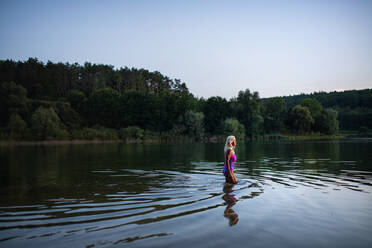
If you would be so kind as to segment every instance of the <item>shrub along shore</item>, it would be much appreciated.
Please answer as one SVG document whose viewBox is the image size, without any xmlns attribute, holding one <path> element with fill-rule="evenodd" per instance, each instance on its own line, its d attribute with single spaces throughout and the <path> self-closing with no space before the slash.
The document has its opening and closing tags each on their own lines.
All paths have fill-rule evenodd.
<svg viewBox="0 0 372 248">
<path fill-rule="evenodd" d="M 15 140 L 4 140 L 0 141 L 0 146 L 16 146 L 39 145 L 73 145 L 96 144 L 111 144 L 115 143 L 132 144 L 138 144 L 142 143 L 146 144 L 153 143 L 171 143 L 196 142 L 195 138 L 187 137 L 162 137 L 124 138 L 125 139 L 116 138 L 110 139 L 101 137 L 100 139 L 96 138 L 91 139 L 65 140 L 47 140 L 37 141 Z M 240 140 L 240 142 L 265 141 L 295 140 L 315 140 L 334 139 L 349 138 L 349 136 L 341 135 L 302 135 L 288 134 L 284 135 L 278 134 L 274 134 L 272 135 L 268 135 L 257 137 L 250 139 Z M 205 137 L 197 142 L 219 143 L 223 143 L 227 137 L 221 135 L 219 136 Z M 364 138 L 370 136 L 360 135 L 350 135 L 350 138 Z"/>
</svg>

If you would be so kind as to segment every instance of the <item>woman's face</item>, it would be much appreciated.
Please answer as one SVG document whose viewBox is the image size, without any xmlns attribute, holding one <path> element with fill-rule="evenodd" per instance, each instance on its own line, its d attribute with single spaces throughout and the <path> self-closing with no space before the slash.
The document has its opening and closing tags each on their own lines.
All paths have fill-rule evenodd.
<svg viewBox="0 0 372 248">
<path fill-rule="evenodd" d="M 232 145 L 235 147 L 237 143 L 235 138 L 232 142 Z"/>
</svg>

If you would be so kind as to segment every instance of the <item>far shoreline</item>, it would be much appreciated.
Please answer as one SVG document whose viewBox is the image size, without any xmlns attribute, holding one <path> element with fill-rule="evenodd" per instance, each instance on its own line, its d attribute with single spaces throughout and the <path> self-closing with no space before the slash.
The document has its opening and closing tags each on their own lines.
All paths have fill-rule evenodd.
<svg viewBox="0 0 372 248">
<path fill-rule="evenodd" d="M 137 140 L 133 139 L 121 140 L 122 139 L 114 140 L 97 140 L 99 139 L 91 140 L 46 140 L 36 141 L 14 140 L 0 140 L 0 146 L 37 146 L 66 145 L 74 145 L 97 144 L 157 144 L 164 143 L 162 144 L 183 142 L 192 143 L 215 143 L 224 142 L 224 136 L 217 137 L 213 136 L 214 137 L 205 138 L 201 140 L 197 141 L 190 138 L 176 139 L 153 139 Z M 288 141 L 311 140 L 323 140 L 357 138 L 364 138 L 362 137 L 349 137 L 346 135 L 278 135 L 274 136 L 261 136 L 253 139 L 249 139 L 241 140 L 241 142 L 250 142 L 273 141 Z"/>
</svg>

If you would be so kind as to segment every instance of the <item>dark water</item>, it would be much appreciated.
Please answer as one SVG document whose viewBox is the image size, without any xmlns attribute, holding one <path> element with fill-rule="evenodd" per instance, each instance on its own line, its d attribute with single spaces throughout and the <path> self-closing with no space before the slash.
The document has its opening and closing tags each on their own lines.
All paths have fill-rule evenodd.
<svg viewBox="0 0 372 248">
<path fill-rule="evenodd" d="M 372 140 L 346 140 L 257 143 L 238 144 L 236 151 L 237 155 L 236 172 L 239 183 L 232 187 L 225 184 L 221 171 L 223 164 L 223 144 L 179 144 L 95 145 L 0 147 L 0 247 L 224 247 L 372 247 Z"/>
</svg>

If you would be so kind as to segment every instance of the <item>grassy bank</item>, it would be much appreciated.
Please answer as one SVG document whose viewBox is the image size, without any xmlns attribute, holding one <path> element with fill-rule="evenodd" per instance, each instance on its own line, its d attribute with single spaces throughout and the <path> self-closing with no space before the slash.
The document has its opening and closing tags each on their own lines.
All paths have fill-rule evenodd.
<svg viewBox="0 0 372 248">
<path fill-rule="evenodd" d="M 216 135 L 202 138 L 197 140 L 194 138 L 186 136 L 178 136 L 162 135 L 156 136 L 156 135 L 137 137 L 139 138 L 131 137 L 125 137 L 119 138 L 115 135 L 110 137 L 105 136 L 97 137 L 90 139 L 68 139 L 60 140 L 56 139 L 52 140 L 13 140 L 9 139 L 0 141 L 0 146 L 35 145 L 69 145 L 92 144 L 99 144 L 122 143 L 126 144 L 143 143 L 166 143 L 189 142 L 224 142 L 226 138 L 226 135 Z M 372 137 L 372 134 L 344 133 L 337 135 L 324 135 L 316 134 L 300 135 L 288 133 L 283 134 L 268 134 L 251 138 L 247 136 L 244 140 L 240 138 L 240 141 L 264 141 L 287 140 L 314 140 L 329 139 L 352 138 L 365 138 Z"/>
<path fill-rule="evenodd" d="M 173 143 L 180 142 L 196 142 L 195 140 L 189 137 L 185 137 L 157 137 L 135 138 L 129 138 L 119 139 L 116 137 L 112 139 L 105 138 L 105 139 L 100 138 L 88 139 L 75 139 L 71 140 L 67 139 L 61 140 L 56 139 L 50 140 L 14 140 L 10 139 L 6 140 L 0 140 L 0 146 L 18 146 L 41 145 L 71 145 L 94 144 L 103 144 L 122 143 L 126 144 L 145 143 L 170 143 L 175 142 Z M 206 140 L 201 140 L 204 141 Z"/>
<path fill-rule="evenodd" d="M 0 146 L 18 146 L 39 145 L 68 145 L 72 144 L 76 145 L 87 144 L 99 144 L 116 143 L 120 143 L 123 141 L 119 140 L 54 140 L 34 141 L 29 141 L 9 140 L 3 141 L 5 140 L 1 141 L 0 142 Z"/>
<path fill-rule="evenodd" d="M 340 135 L 331 135 L 311 134 L 303 135 L 293 134 L 287 133 L 287 134 L 267 135 L 263 136 L 263 139 L 266 140 L 310 140 L 329 139 L 337 139 L 344 138 L 344 136 L 339 134 Z"/>
<path fill-rule="evenodd" d="M 366 129 L 360 129 L 362 130 L 354 131 L 341 131 L 342 135 L 346 138 L 372 138 L 372 130 Z"/>
</svg>

